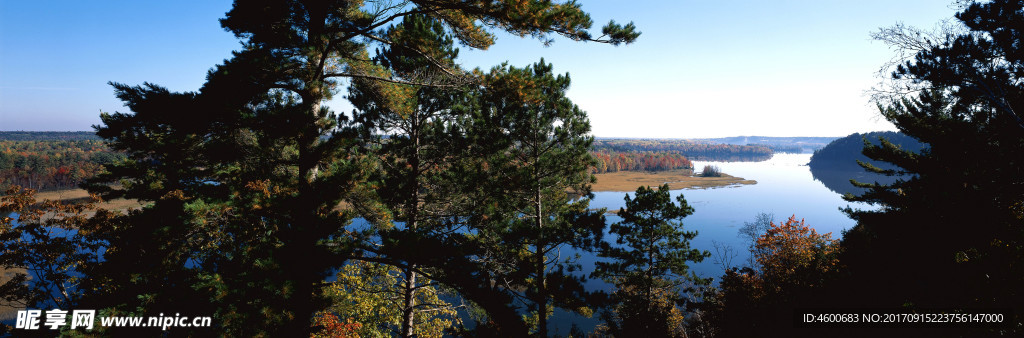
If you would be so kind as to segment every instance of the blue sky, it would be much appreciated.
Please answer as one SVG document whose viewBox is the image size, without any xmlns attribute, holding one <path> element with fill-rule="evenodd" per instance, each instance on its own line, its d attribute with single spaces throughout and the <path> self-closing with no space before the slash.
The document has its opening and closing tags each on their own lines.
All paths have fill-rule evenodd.
<svg viewBox="0 0 1024 338">
<path fill-rule="evenodd" d="M 467 68 L 488 68 L 506 61 L 521 67 L 544 58 L 560 73 L 569 72 L 573 82 L 568 96 L 590 114 L 594 135 L 601 137 L 701 138 L 746 135 L 789 136 L 841 136 L 856 132 L 893 129 L 881 118 L 864 92 L 878 81 L 877 69 L 894 55 L 884 44 L 870 40 L 869 32 L 901 22 L 927 29 L 956 12 L 944 1 L 581 1 L 595 21 L 595 30 L 612 18 L 619 22 L 634 21 L 643 34 L 635 44 L 617 47 L 558 39 L 549 48 L 536 41 L 499 33 L 497 45 L 485 51 L 462 49 L 460 62 Z M 229 56 L 240 45 L 217 21 L 231 6 L 230 1 L 0 1 L 0 130 L 91 130 L 90 126 L 99 123 L 99 111 L 126 111 L 107 84 L 108 80 L 136 85 L 149 81 L 177 91 L 196 91 L 203 83 L 206 71 Z M 341 98 L 329 104 L 339 112 L 351 109 Z"/>
</svg>

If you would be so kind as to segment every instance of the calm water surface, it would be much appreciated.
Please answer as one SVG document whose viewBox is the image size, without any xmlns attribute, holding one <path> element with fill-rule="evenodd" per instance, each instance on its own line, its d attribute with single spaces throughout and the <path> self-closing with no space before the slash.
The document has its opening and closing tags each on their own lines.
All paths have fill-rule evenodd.
<svg viewBox="0 0 1024 338">
<path fill-rule="evenodd" d="M 761 162 L 712 162 L 694 161 L 694 168 L 699 171 L 707 164 L 716 165 L 729 175 L 755 180 L 758 184 L 706 189 L 684 189 L 671 191 L 672 199 L 681 193 L 696 212 L 683 219 L 684 229 L 698 231 L 698 235 L 691 243 L 692 247 L 715 254 L 713 242 L 732 247 L 736 255 L 732 260 L 732 265 L 743 265 L 749 256 L 746 242 L 736 235 L 745 222 L 752 222 L 757 214 L 762 212 L 774 214 L 775 222 L 784 221 L 793 214 L 821 233 L 831 232 L 833 238 L 840 239 L 842 230 L 852 227 L 855 223 L 838 209 L 842 207 L 869 208 L 863 204 L 847 202 L 813 178 L 806 164 L 812 154 L 777 154 L 769 160 Z M 551 330 L 566 334 L 573 322 L 586 331 L 598 323 L 596 318 L 589 319 L 563 312 L 556 312 Z M 625 192 L 596 192 L 590 207 L 614 210 L 623 207 Z M 711 257 L 700 263 L 690 264 L 690 268 L 700 276 L 714 278 L 716 283 L 725 270 Z M 611 291 L 611 286 L 601 281 L 588 281 L 588 289 Z M 581 261 L 584 271 L 592 271 L 594 262 L 597 258 L 592 255 L 585 255 Z M 608 215 L 609 224 L 620 220 L 618 216 Z M 605 240 L 614 241 L 615 236 L 607 236 Z"/>
</svg>

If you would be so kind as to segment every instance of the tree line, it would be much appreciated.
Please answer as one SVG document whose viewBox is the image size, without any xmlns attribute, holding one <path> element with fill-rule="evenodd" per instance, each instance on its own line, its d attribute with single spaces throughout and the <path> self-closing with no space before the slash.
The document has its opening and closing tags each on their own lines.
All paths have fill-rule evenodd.
<svg viewBox="0 0 1024 338">
<path fill-rule="evenodd" d="M 28 140 L 10 141 L 0 141 L 0 183 L 0 188 L 16 185 L 37 190 L 71 189 L 102 172 L 105 166 L 125 158 L 123 154 L 109 149 L 104 142 L 95 137 L 83 137 L 78 134 L 67 136 L 52 132 L 27 132 L 15 138 Z M 594 173 L 603 173 L 623 171 L 660 171 L 680 169 L 692 169 L 692 164 L 685 156 L 672 152 L 618 152 L 606 151 L 590 151 L 595 161 L 591 168 Z"/>
<path fill-rule="evenodd" d="M 101 140 L 59 140 L 37 141 L 16 141 L 0 140 L 0 189 L 15 185 L 38 190 L 64 189 L 73 188 L 102 171 L 104 166 L 114 163 L 125 157 L 112 151 Z"/>
<path fill-rule="evenodd" d="M 47 131 L 0 131 L 0 140 L 5 141 L 71 141 L 94 140 L 101 140 L 93 131 L 73 131 L 69 132 Z"/>
<path fill-rule="evenodd" d="M 685 140 L 649 139 L 598 139 L 593 142 L 595 151 L 678 153 L 693 160 L 712 161 L 760 161 L 769 159 L 773 153 L 769 147 L 760 145 L 739 145 L 708 143 L 701 143 Z"/>
<path fill-rule="evenodd" d="M 693 164 L 687 157 L 675 152 L 636 151 L 622 152 L 605 150 L 591 151 L 591 156 L 595 159 L 596 163 L 593 167 L 594 173 L 603 173 L 623 171 L 661 171 L 681 169 L 693 169 Z"/>
</svg>

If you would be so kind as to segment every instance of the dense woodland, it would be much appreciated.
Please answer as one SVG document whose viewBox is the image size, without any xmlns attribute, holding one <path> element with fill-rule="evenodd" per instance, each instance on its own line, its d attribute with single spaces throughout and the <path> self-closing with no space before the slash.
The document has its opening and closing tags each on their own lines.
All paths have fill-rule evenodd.
<svg viewBox="0 0 1024 338">
<path fill-rule="evenodd" d="M 702 143 L 686 140 L 642 139 L 598 139 L 593 142 L 595 151 L 603 150 L 621 152 L 646 152 L 675 153 L 683 155 L 692 160 L 713 161 L 761 161 L 769 159 L 773 153 L 771 149 L 765 146 L 720 144 L 712 143 Z"/>
<path fill-rule="evenodd" d="M 88 131 L 59 132 L 53 131 L 0 131 L 0 141 L 96 141 L 101 140 L 94 132 Z"/>
<path fill-rule="evenodd" d="M 0 189 L 15 185 L 40 190 L 75 188 L 86 179 L 93 177 L 103 170 L 103 166 L 111 164 L 125 157 L 113 152 L 101 140 L 74 140 L 79 137 L 70 137 L 66 138 L 56 138 L 45 141 L 32 140 L 20 141 L 0 140 Z"/>
<path fill-rule="evenodd" d="M 818 233 L 796 215 L 782 222 L 760 216 L 739 231 L 749 242 L 751 261 L 727 268 L 716 284 L 693 275 L 687 265 L 712 256 L 689 245 L 699 235 L 682 220 L 695 211 L 681 194 L 672 200 L 667 187 L 638 187 L 613 225 L 606 224 L 605 210 L 591 210 L 588 197 L 596 154 L 632 153 L 669 152 L 695 159 L 755 158 L 772 154 L 767 147 L 694 144 L 680 141 L 593 140 L 587 115 L 566 96 L 570 78 L 545 61 L 472 70 L 459 69 L 457 46 L 484 49 L 494 44 L 493 29 L 550 42 L 551 34 L 593 43 L 629 44 L 641 36 L 632 24 L 608 23 L 597 37 L 589 32 L 593 21 L 576 3 L 557 4 L 545 1 L 412 1 L 370 12 L 354 2 L 237 1 L 220 24 L 244 41 L 244 48 L 209 71 L 206 83 L 197 92 L 174 92 L 155 84 L 111 84 L 130 112 L 103 113 L 96 134 L 125 157 L 85 183 L 91 193 L 142 200 L 146 208 L 125 213 L 96 210 L 89 204 L 34 204 L 33 191 L 11 186 L 0 198 L 0 212 L 17 212 L 19 219 L 0 218 L 0 268 L 28 268 L 34 275 L 16 274 L 0 287 L 3 298 L 30 309 L 96 309 L 106 315 L 151 315 L 174 312 L 213 316 L 214 328 L 173 328 L 172 336 L 550 336 L 548 319 L 556 309 L 599 318 L 602 324 L 583 335 L 633 337 L 885 336 L 1019 336 L 1024 334 L 1024 167 L 1024 51 L 1024 0 L 1001 0 L 966 4 L 957 16 L 958 30 L 932 36 L 901 26 L 882 30 L 874 37 L 909 52 L 892 71 L 893 88 L 877 98 L 882 115 L 903 133 L 928 145 L 917 152 L 886 141 L 864 145 L 864 156 L 893 166 L 861 165 L 865 171 L 906 178 L 887 183 L 858 183 L 868 191 L 846 199 L 877 206 L 869 210 L 844 210 L 857 224 L 839 237 Z M 1000 325 L 935 324 L 943 330 L 909 328 L 861 330 L 831 327 L 799 328 L 794 321 L 798 310 L 815 308 L 958 314 L 974 311 L 1005 314 Z M 322 104 L 344 90 L 356 111 L 350 116 L 333 112 Z M 596 254 L 602 261 L 589 272 L 563 248 Z M 99 329 L 93 335 L 153 335 L 153 328 Z M 612 284 L 610 292 L 593 292 L 584 286 L 593 278 Z"/>
<path fill-rule="evenodd" d="M 901 178 L 906 179 L 910 178 L 899 175 L 889 176 L 864 170 L 858 163 L 858 161 L 886 170 L 895 170 L 896 166 L 887 162 L 870 159 L 862 153 L 867 141 L 873 145 L 879 145 L 882 138 L 903 149 L 914 152 L 920 152 L 925 146 L 911 137 L 898 132 L 871 132 L 863 134 L 856 133 L 835 140 L 823 148 L 815 151 L 808 164 L 814 178 L 822 183 L 832 191 L 842 194 L 850 193 L 858 195 L 866 191 L 866 188 L 858 188 L 852 184 L 851 180 L 867 183 L 877 183 L 890 184 Z"/>
<path fill-rule="evenodd" d="M 884 139 L 888 142 L 908 151 L 919 152 L 923 149 L 924 145 L 912 137 L 899 132 L 872 132 L 863 134 L 856 133 L 834 140 L 823 148 L 815 151 L 808 164 L 812 169 L 821 170 L 854 171 L 864 171 L 857 161 L 868 163 L 881 168 L 892 169 L 895 165 L 881 161 L 873 160 L 863 154 L 863 150 L 866 144 L 880 145 L 880 139 Z"/>
<path fill-rule="evenodd" d="M 659 171 L 681 169 L 693 169 L 691 161 L 681 154 L 672 152 L 638 151 L 622 152 L 603 150 L 590 152 L 596 163 L 593 168 L 595 173 L 602 173 L 622 171 Z"/>
</svg>

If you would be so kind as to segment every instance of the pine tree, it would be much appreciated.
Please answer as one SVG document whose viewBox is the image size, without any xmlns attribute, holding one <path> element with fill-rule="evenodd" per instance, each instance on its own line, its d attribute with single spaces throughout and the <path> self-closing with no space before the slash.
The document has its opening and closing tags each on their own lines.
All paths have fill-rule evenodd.
<svg viewBox="0 0 1024 338">
<path fill-rule="evenodd" d="M 455 116 L 452 107 L 462 94 L 456 89 L 389 83 L 357 78 L 349 90 L 349 99 L 357 109 L 355 119 L 364 130 L 363 139 L 372 158 L 379 159 L 377 165 L 381 183 L 376 195 L 402 225 L 382 229 L 382 236 L 389 236 L 388 231 L 408 231 L 429 236 L 451 231 L 445 221 L 458 213 L 456 207 L 458 196 L 444 180 L 446 168 L 453 162 L 452 154 L 458 152 L 453 146 L 458 133 L 451 130 Z M 445 74 L 436 74 L 432 63 L 439 63 L 446 69 L 456 69 L 455 60 L 458 53 L 440 21 L 421 14 L 405 16 L 401 24 L 391 27 L 386 35 L 393 44 L 379 52 L 376 58 L 381 67 L 395 78 L 411 81 L 433 81 L 444 80 Z M 401 335 L 407 337 L 414 335 L 414 318 L 425 312 L 428 317 L 432 311 L 443 311 L 443 302 L 416 304 L 420 292 L 433 292 L 429 280 L 417 281 L 419 265 L 399 260 L 393 263 L 404 266 L 401 286 L 404 302 L 401 307 L 402 312 Z M 386 253 L 378 252 L 377 258 L 387 258 Z"/>
<path fill-rule="evenodd" d="M 472 136 L 487 142 L 479 165 L 491 180 L 479 186 L 485 195 L 484 200 L 496 206 L 482 222 L 478 234 L 481 241 L 491 241 L 480 246 L 492 249 L 490 256 L 495 259 L 493 279 L 507 290 L 524 290 L 528 307 L 536 318 L 536 333 L 540 336 L 547 336 L 547 318 L 555 306 L 586 313 L 586 296 L 582 286 L 582 277 L 570 273 L 579 267 L 572 258 L 562 258 L 561 250 L 571 247 L 588 250 L 603 233 L 604 221 L 601 211 L 589 211 L 590 184 L 595 180 L 590 172 L 593 160 L 588 151 L 593 140 L 587 115 L 564 95 L 571 81 L 567 75 L 554 75 L 552 65 L 542 61 L 524 68 L 505 66 L 492 69 L 480 94 L 475 124 L 470 126 Z"/>
<path fill-rule="evenodd" d="M 243 49 L 211 71 L 199 93 L 173 93 L 153 84 L 136 87 L 114 84 L 116 92 L 134 114 L 104 114 L 97 133 L 128 154 L 129 161 L 93 182 L 93 190 L 111 196 L 124 195 L 153 203 L 152 207 L 125 217 L 128 225 L 106 229 L 110 242 L 104 274 L 95 286 L 97 305 L 149 312 L 187 299 L 212 310 L 228 334 L 284 333 L 309 336 L 312 313 L 324 305 L 317 295 L 327 273 L 357 253 L 366 237 L 346 227 L 355 213 L 335 209 L 345 199 L 367 220 L 383 219 L 373 205 L 363 205 L 373 188 L 366 177 L 371 162 L 354 150 L 359 140 L 345 115 L 333 113 L 324 105 L 344 79 L 363 79 L 411 85 L 452 86 L 464 83 L 469 76 L 434 60 L 431 69 L 448 76 L 444 83 L 392 76 L 372 62 L 368 45 L 393 45 L 380 27 L 412 14 L 425 14 L 441 22 L 465 46 L 484 49 L 495 42 L 489 28 L 549 40 L 552 33 L 576 40 L 616 44 L 632 42 L 638 35 L 632 25 L 607 24 L 598 38 L 587 31 L 593 23 L 577 3 L 556 4 L 546 1 L 412 1 L 395 6 L 349 1 L 274 0 L 270 1 L 237 1 L 220 24 L 243 40 Z M 461 291 L 479 299 L 489 299 L 487 294 L 467 286 Z M 413 53 L 430 53 L 415 43 Z M 385 247 L 416 246 L 415 241 Z M 180 297 L 189 290 L 201 296 Z M 121 182 L 124 189 L 103 184 Z M 510 320 L 499 320 L 504 325 L 517 325 Z M 502 304 L 489 304 L 498 312 Z"/>
<path fill-rule="evenodd" d="M 593 276 L 600 277 L 616 285 L 618 289 L 613 296 L 613 302 L 617 308 L 614 317 L 605 319 L 612 332 L 661 336 L 679 334 L 678 325 L 670 325 L 669 321 L 678 310 L 675 306 L 684 302 L 683 296 L 680 287 L 687 285 L 685 289 L 708 284 L 709 280 L 698 277 L 688 270 L 687 262 L 699 262 L 710 256 L 709 252 L 690 248 L 689 241 L 697 236 L 697 231 L 684 231 L 681 219 L 692 214 L 693 210 L 681 194 L 676 198 L 677 204 L 671 201 L 669 187 L 666 183 L 656 190 L 649 187 L 638 187 L 634 197 L 625 196 L 625 208 L 617 213 L 623 220 L 611 225 L 610 233 L 617 235 L 616 246 L 604 244 L 599 257 L 608 258 L 611 262 L 596 262 Z"/>
<path fill-rule="evenodd" d="M 861 196 L 848 196 L 847 200 L 871 203 L 882 207 L 876 210 L 847 210 L 859 223 L 844 236 L 843 245 L 848 249 L 842 260 L 855 278 L 849 282 L 870 295 L 853 294 L 854 301 L 872 300 L 878 306 L 1017 308 L 1024 303 L 1024 260 L 1024 165 L 1024 124 L 1020 118 L 1024 108 L 1024 88 L 1020 71 L 1024 65 L 1021 28 L 1024 24 L 1024 1 L 993 1 L 971 4 L 956 16 L 965 28 L 963 32 L 946 36 L 940 41 L 928 41 L 928 47 L 897 68 L 893 74 L 894 79 L 913 93 L 879 106 L 883 115 L 903 132 L 928 145 L 919 152 L 910 152 L 884 140 L 880 145 L 865 144 L 864 154 L 872 159 L 894 164 L 898 168 L 887 170 L 864 164 L 869 171 L 895 176 L 910 175 L 891 184 L 859 184 L 869 190 Z M 1015 323 L 1022 323 L 1019 313 Z"/>
</svg>

